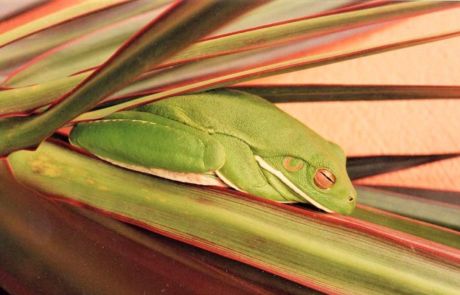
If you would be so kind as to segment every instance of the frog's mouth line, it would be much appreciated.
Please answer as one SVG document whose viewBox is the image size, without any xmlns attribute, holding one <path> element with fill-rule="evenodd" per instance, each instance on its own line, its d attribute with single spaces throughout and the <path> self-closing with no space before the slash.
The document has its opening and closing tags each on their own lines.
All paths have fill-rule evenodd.
<svg viewBox="0 0 460 295">
<path fill-rule="evenodd" d="M 302 197 L 304 199 L 311 204 L 324 211 L 329 213 L 333 213 L 333 211 L 325 207 L 314 200 L 306 194 L 287 178 L 281 171 L 277 170 L 271 166 L 264 160 L 259 156 L 255 155 L 254 157 L 260 166 L 261 167 L 277 177 L 279 179 L 286 185 L 296 193 Z"/>
</svg>

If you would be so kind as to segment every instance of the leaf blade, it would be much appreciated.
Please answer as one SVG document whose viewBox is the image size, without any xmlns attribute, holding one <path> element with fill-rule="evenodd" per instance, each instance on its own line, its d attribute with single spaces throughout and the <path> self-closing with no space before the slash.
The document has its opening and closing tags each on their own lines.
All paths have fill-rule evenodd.
<svg viewBox="0 0 460 295">
<path fill-rule="evenodd" d="M 107 26 L 67 42 L 57 47 L 55 47 L 35 57 L 19 68 L 8 75 L 3 84 L 14 88 L 37 84 L 57 79 L 61 79 L 79 72 L 83 69 L 99 66 L 106 60 L 132 35 L 161 13 L 162 8 L 158 8 L 150 12 L 140 14 L 122 21 L 116 22 Z M 47 69 L 46 73 L 41 74 L 43 68 Z"/>
<path fill-rule="evenodd" d="M 285 206 L 241 196 L 237 197 L 221 190 L 206 190 L 197 187 L 177 184 L 117 168 L 44 143 L 37 152 L 16 152 L 9 159 L 16 176 L 22 182 L 39 190 L 56 195 L 66 195 L 74 201 L 81 202 L 132 222 L 234 259 L 248 263 L 306 285 L 328 292 L 337 292 L 346 290 L 355 294 L 392 293 L 394 289 L 401 288 L 418 292 L 435 289 L 447 293 L 455 293 L 458 286 L 457 278 L 460 271 L 460 251 L 435 243 L 391 231 L 384 233 L 380 228 L 346 217 L 301 211 Z M 88 177 L 96 182 L 91 185 L 86 184 Z M 79 177 L 73 177 L 68 167 Z M 391 237 L 394 244 L 384 240 Z"/>
<path fill-rule="evenodd" d="M 3 47 L 0 46 L 0 67 L 11 75 L 11 71 L 18 70 L 17 67 L 34 56 L 61 44 L 95 30 L 95 29 L 143 12 L 150 9 L 164 5 L 169 1 L 167 0 L 157 0 L 153 1 L 143 0 L 128 1 L 124 0 L 118 2 L 106 3 L 107 5 L 95 10 L 86 11 L 85 3 L 73 6 L 55 14 L 65 13 L 69 10 L 81 11 L 81 14 L 74 15 L 70 15 L 70 18 L 64 18 L 62 23 L 57 23 L 47 27 L 50 15 L 36 21 L 45 23 L 44 27 L 28 36 L 24 36 Z M 24 25 L 33 29 L 37 22 L 32 22 Z M 92 2 L 94 6 L 99 1 L 86 1 L 87 3 Z"/>
<path fill-rule="evenodd" d="M 155 100 L 187 92 L 196 91 L 200 91 L 222 87 L 250 80 L 282 73 L 326 65 L 332 63 L 366 56 L 423 44 L 442 40 L 455 37 L 460 35 L 460 31 L 454 31 L 441 34 L 432 35 L 400 42 L 393 43 L 381 46 L 371 47 L 357 51 L 352 50 L 339 53 L 329 53 L 314 57 L 306 57 L 293 60 L 279 62 L 264 66 L 254 67 L 245 71 L 241 70 L 234 73 L 220 73 L 214 77 L 203 76 L 204 78 L 184 84 L 174 85 L 168 88 L 159 90 L 147 90 L 145 94 L 155 92 L 153 94 L 138 98 L 113 106 L 98 110 L 85 113 L 76 118 L 73 122 L 92 120 L 102 118 L 114 112 L 151 102 Z M 217 62 L 222 64 L 222 61 Z"/>
<path fill-rule="evenodd" d="M 351 216 L 355 218 L 383 226 L 414 235 L 429 240 L 455 248 L 460 249 L 460 235 L 458 231 L 435 225 L 399 215 L 394 213 L 359 204 Z"/>
<path fill-rule="evenodd" d="M 55 130 L 82 112 L 94 106 L 107 95 L 127 84 L 148 67 L 161 62 L 220 26 L 250 9 L 264 3 L 264 1 L 238 2 L 218 2 L 203 0 L 198 3 L 186 2 L 177 2 L 169 9 L 141 30 L 119 49 L 103 66 L 93 73 L 75 88 L 60 99 L 59 103 L 46 112 L 34 117 L 5 119 L 0 122 L 0 154 L 4 155 L 16 149 L 27 148 L 36 145 L 51 134 Z"/>
<path fill-rule="evenodd" d="M 390 191 L 397 192 L 409 195 L 412 195 L 427 199 L 427 200 L 431 200 L 458 205 L 460 205 L 460 192 L 454 191 L 436 190 L 420 188 L 408 187 L 393 186 L 381 185 L 377 185 L 375 186 L 371 186 L 378 189 Z"/>
<path fill-rule="evenodd" d="M 141 294 L 147 290 L 154 292 L 167 288 L 168 292 L 204 294 L 215 292 L 222 294 L 295 294 L 299 292 L 310 292 L 306 288 L 247 266 L 175 241 L 160 236 L 147 233 L 90 211 L 59 204 L 50 200 L 51 196 L 44 196 L 25 188 L 12 179 L 4 162 L 0 160 L 0 211 L 3 217 L 0 221 L 0 270 L 2 274 L 2 287 L 13 293 L 25 293 L 24 288 L 32 294 L 38 291 L 48 294 L 69 294 L 69 292 L 85 294 Z M 10 282 L 5 277 L 5 273 L 18 283 Z M 174 277 L 165 275 L 174 271 Z M 23 263 L 27 258 L 27 268 Z M 204 284 L 196 284 L 196 282 L 207 282 Z"/>
<path fill-rule="evenodd" d="M 236 52 L 247 50 L 253 46 L 273 46 L 273 42 L 279 42 L 278 37 L 283 36 L 283 40 L 295 37 L 316 34 L 337 29 L 343 29 L 342 24 L 350 22 L 355 25 L 364 21 L 364 23 L 381 18 L 385 20 L 389 17 L 401 17 L 407 14 L 401 14 L 399 10 L 401 6 L 397 5 L 383 8 L 379 7 L 360 11 L 351 12 L 341 16 L 329 16 L 311 19 L 303 19 L 276 26 L 244 32 L 219 38 L 213 38 L 198 43 L 178 55 L 165 64 L 185 61 L 191 65 L 187 68 L 163 72 L 154 72 L 152 78 L 148 75 L 144 75 L 138 82 L 117 94 L 117 96 L 137 96 L 159 91 L 166 86 L 170 88 L 180 86 L 184 83 L 181 73 L 195 73 L 187 81 L 197 81 L 210 78 L 209 71 L 200 75 L 196 74 L 207 68 L 217 68 L 211 75 L 222 75 L 221 63 L 235 64 L 234 59 L 245 58 L 246 54 L 241 55 Z M 409 6 L 404 4 L 407 13 L 411 15 L 419 10 L 423 11 L 433 9 L 433 6 Z M 218 59 L 214 62 L 206 62 L 214 55 L 231 54 L 233 51 L 234 57 Z M 39 77 L 47 77 L 41 73 L 41 67 L 49 65 L 38 63 L 35 72 Z M 240 66 L 232 71 L 245 70 L 247 63 L 242 62 Z M 260 66 L 261 62 L 257 62 L 248 68 Z M 276 55 L 285 56 L 286 52 L 280 51 Z M 308 42 L 303 45 L 307 49 L 312 46 Z M 194 62 L 192 60 L 204 58 L 203 62 Z M 298 47 L 294 52 L 303 52 Z M 276 61 L 278 57 L 269 59 L 270 63 L 273 59 Z M 328 25 L 332 22 L 332 28 Z M 416 11 L 410 10 L 415 7 Z M 270 74 L 276 74 L 276 71 Z"/>
<path fill-rule="evenodd" d="M 402 215 L 447 227 L 457 230 L 460 230 L 460 206 L 433 201 L 429 201 L 419 197 L 390 192 L 368 187 L 359 186 L 357 189 L 360 201 L 361 204 L 396 213 Z"/>
<path fill-rule="evenodd" d="M 47 17 L 38 19 L 32 22 L 28 23 L 4 33 L 0 37 L 0 48 L 14 41 L 25 37 L 34 33 L 76 17 L 80 16 L 124 2 L 127 0 L 117 0 L 115 1 L 103 0 L 95 2 L 93 1 L 86 1 L 49 15 Z"/>
<path fill-rule="evenodd" d="M 458 157 L 460 154 L 455 153 L 451 154 L 418 155 L 400 155 L 378 156 L 354 157 L 347 159 L 347 170 L 352 180 L 355 180 L 366 177 L 409 168 L 437 161 Z"/>
<path fill-rule="evenodd" d="M 279 39 L 287 39 L 302 35 L 304 39 L 309 31 L 315 34 L 325 30 L 323 23 L 330 23 L 334 18 L 341 19 L 344 17 L 329 16 L 318 20 L 301 19 L 274 26 L 271 25 L 267 28 L 261 28 L 236 33 L 236 39 L 233 33 L 228 35 L 222 36 L 211 37 L 211 39 L 205 40 L 180 53 L 165 65 L 185 62 L 188 60 L 194 60 L 206 57 L 215 56 L 246 50 L 249 47 L 256 47 L 265 46 L 274 40 Z M 97 48 L 101 37 L 96 34 L 92 37 L 88 35 L 86 42 L 78 42 L 75 44 L 69 44 L 58 51 L 52 50 L 52 54 L 47 53 L 42 57 L 36 57 L 37 61 L 9 77 L 6 84 L 12 87 L 18 87 L 42 82 L 48 79 L 70 75 L 85 70 L 97 67 L 112 54 L 121 43 L 116 41 L 108 50 L 98 52 Z M 84 59 L 94 60 L 94 62 L 76 70 L 72 67 L 73 71 L 60 71 L 59 68 L 65 68 L 74 51 L 85 51 L 88 46 L 96 48 L 96 51 L 90 51 L 89 54 L 85 55 Z M 292 2 L 288 5 L 281 1 L 280 3 L 271 3 L 268 8 L 269 11 L 272 4 L 281 5 L 287 10 L 292 4 L 308 7 L 301 2 L 300 3 Z M 120 28 L 124 31 L 119 38 L 127 38 L 132 30 L 125 28 Z M 51 76 L 50 73 L 42 73 L 41 69 L 46 67 L 57 73 Z M 109 34 L 120 34 L 120 29 L 114 28 L 115 32 L 106 32 Z M 355 12 L 357 20 L 365 17 Z M 382 12 L 386 15 L 391 16 L 391 10 Z M 266 12 L 267 8 L 264 9 L 258 13 Z M 338 23 L 339 27 L 343 24 Z M 336 23 L 333 27 L 337 27 Z M 59 63 L 63 63 L 62 67 Z"/>
<path fill-rule="evenodd" d="M 319 84 L 312 84 L 310 85 L 250 85 L 232 86 L 233 89 L 249 92 L 262 97 L 274 103 L 307 102 L 338 101 L 356 101 L 391 100 L 414 99 L 460 98 L 460 86 L 451 86 L 437 85 L 433 86 L 417 85 L 359 85 Z"/>
<path fill-rule="evenodd" d="M 428 12 L 445 7 L 436 3 L 425 2 L 427 3 L 401 3 L 325 16 L 313 18 L 298 19 L 284 23 L 272 25 L 216 37 L 199 42 L 166 62 L 163 66 L 168 66 L 172 64 L 183 63 L 189 60 L 195 60 L 234 53 L 273 45 L 295 39 L 304 39 L 353 27 L 367 25 L 380 20 L 388 21 Z M 65 64 L 69 59 L 65 52 L 73 48 L 64 47 L 61 56 L 56 56 L 56 52 L 43 58 L 39 57 L 36 63 L 10 77 L 6 85 L 14 87 L 35 84 L 51 78 L 49 73 L 42 74 L 41 68 L 50 68 L 61 67 L 56 62 L 61 61 Z M 96 47 L 100 38 L 96 35 L 89 40 L 91 44 L 81 43 L 75 44 L 73 51 L 84 51 L 87 46 Z M 119 44 L 115 43 L 110 50 L 105 51 L 94 59 L 100 62 L 104 61 Z M 76 73 L 57 71 L 51 79 Z M 80 68 L 79 72 L 99 65 L 95 63 L 86 68 Z M 91 50 L 85 59 L 97 54 Z M 129 34 L 129 29 L 125 34 Z"/>
</svg>

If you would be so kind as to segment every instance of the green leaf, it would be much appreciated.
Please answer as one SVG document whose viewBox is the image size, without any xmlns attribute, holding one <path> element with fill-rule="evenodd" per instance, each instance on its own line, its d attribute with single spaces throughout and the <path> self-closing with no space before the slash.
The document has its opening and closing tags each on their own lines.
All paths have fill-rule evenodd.
<svg viewBox="0 0 460 295">
<path fill-rule="evenodd" d="M 29 85 L 47 82 L 57 79 L 61 79 L 88 68 L 92 68 L 101 64 L 105 61 L 132 35 L 161 13 L 164 9 L 156 9 L 151 12 L 145 13 L 128 19 L 124 21 L 115 22 L 111 25 L 72 40 L 58 47 L 49 50 L 37 56 L 22 67 L 11 74 L 3 84 L 9 87 L 21 87 Z M 45 67 L 47 72 L 42 72 Z"/>
<path fill-rule="evenodd" d="M 93 31 L 99 28 L 161 6 L 166 4 L 169 0 L 137 0 L 133 1 L 119 0 L 113 1 L 105 0 L 99 1 L 84 1 L 49 15 L 43 17 L 7 32 L 0 36 L 0 67 L 4 70 L 10 67 L 14 67 L 32 57 L 47 50 L 55 47 L 63 43 Z"/>
<path fill-rule="evenodd" d="M 60 127 L 81 113 L 93 107 L 106 96 L 132 81 L 138 75 L 153 65 L 158 64 L 232 19 L 265 2 L 262 1 L 252 1 L 243 3 L 230 1 L 226 2 L 204 0 L 199 2 L 177 2 L 166 12 L 146 26 L 118 51 L 101 67 L 70 92 L 60 99 L 60 103 L 44 113 L 33 117 L 7 118 L 0 122 L 0 155 L 4 155 L 14 150 L 32 147 L 39 143 Z"/>
<path fill-rule="evenodd" d="M 289 57 L 282 61 L 275 61 L 278 57 L 274 58 L 272 54 L 263 55 L 260 49 L 253 53 L 244 52 L 231 55 L 212 58 L 181 66 L 163 72 L 153 73 L 150 81 L 144 78 L 124 89 L 115 95 L 124 96 L 135 95 L 134 91 L 147 88 L 154 82 L 159 84 L 154 87 L 159 87 L 169 80 L 170 85 L 164 85 L 164 88 L 155 88 L 139 93 L 140 95 L 153 92 L 153 94 L 137 98 L 109 107 L 85 113 L 76 118 L 74 122 L 99 119 L 121 110 L 130 108 L 156 100 L 186 92 L 199 91 L 223 87 L 241 82 L 268 76 L 325 65 L 337 62 L 366 56 L 437 41 L 455 37 L 460 35 L 460 30 L 446 33 L 433 35 L 357 50 L 356 49 L 330 52 L 319 55 L 308 56 L 295 58 Z M 255 60 L 251 54 L 258 58 L 263 57 L 268 58 L 262 64 L 259 59 Z M 180 80 L 182 75 L 188 78 L 185 82 Z M 230 70 L 226 67 L 237 66 L 241 67 Z M 282 51 L 279 55 L 284 56 L 286 52 Z M 203 73 L 202 69 L 208 71 Z M 236 61 L 240 64 L 235 65 Z M 158 82 L 163 79 L 162 83 Z M 225 69 L 222 65 L 226 65 Z"/>
<path fill-rule="evenodd" d="M 114 1 L 104 0 L 98 1 L 85 1 L 81 3 L 38 19 L 34 21 L 25 24 L 21 26 L 2 34 L 0 37 L 0 47 L 4 46 L 14 41 L 25 37 L 34 33 L 64 22 L 65 21 L 102 9 L 115 5 L 119 3 L 126 2 L 126 0 L 118 0 Z"/>
<path fill-rule="evenodd" d="M 431 223 L 455 229 L 460 231 L 460 206 L 434 201 L 430 201 L 419 197 L 381 190 L 369 187 L 357 187 L 359 203 L 369 206 L 380 209 L 421 220 Z"/>
<path fill-rule="evenodd" d="M 0 91 L 0 117 L 8 115 L 9 116 L 17 114 L 21 114 L 31 112 L 39 108 L 52 103 L 71 89 L 80 83 L 84 78 L 88 77 L 90 73 L 85 73 L 80 75 L 68 77 L 64 79 L 55 80 L 37 85 Z"/>
<path fill-rule="evenodd" d="M 103 62 L 142 24 L 142 19 L 133 19 L 126 23 L 116 25 L 87 36 L 46 53 L 36 58 L 36 61 L 16 73 L 6 81 L 6 85 L 13 87 L 21 87 L 67 76 L 81 71 L 99 66 Z M 379 11 L 350 12 L 346 15 L 328 16 L 315 19 L 303 19 L 259 29 L 242 32 L 221 37 L 217 36 L 199 43 L 177 55 L 165 65 L 185 62 L 191 60 L 231 53 L 269 45 L 275 43 L 299 37 L 306 38 L 308 36 L 339 28 L 343 29 L 346 24 L 344 20 L 353 23 L 359 22 L 363 23 L 372 21 L 376 17 L 394 17 L 395 11 L 400 11 L 400 5 L 390 8 L 386 8 Z M 306 8 L 294 11 L 304 14 L 303 10 L 314 8 L 297 1 L 293 1 L 288 5 L 284 5 L 286 10 L 301 4 Z M 276 1 L 267 6 L 274 7 L 280 6 L 280 1 Z M 267 8 L 259 11 L 265 21 Z M 237 24 L 247 19 L 246 16 Z M 42 68 L 48 69 L 44 74 Z"/>
<path fill-rule="evenodd" d="M 291 20 L 314 16 L 318 14 L 325 13 L 337 8 L 339 8 L 354 2 L 349 0 L 322 1 L 310 0 L 293 0 L 289 1 L 281 0 L 274 0 L 267 4 L 254 10 L 246 15 L 245 17 L 227 25 L 216 33 L 219 34 L 227 34 L 256 27 L 258 27 Z"/>
<path fill-rule="evenodd" d="M 135 83 L 117 93 L 115 97 L 136 96 L 159 92 L 183 86 L 197 90 L 196 84 L 202 85 L 208 80 L 212 83 L 212 88 L 227 86 L 235 83 L 272 75 L 316 66 L 334 62 L 363 56 L 365 51 L 371 51 L 378 48 L 355 49 L 319 54 L 311 54 L 315 49 L 346 40 L 357 35 L 375 30 L 377 24 L 419 13 L 432 11 L 434 9 L 447 8 L 451 6 L 438 6 L 433 2 L 412 2 L 396 4 L 310 19 L 296 21 L 294 22 L 228 36 L 220 39 L 210 40 L 209 45 L 205 42 L 198 43 L 196 47 L 203 45 L 201 52 L 208 52 L 207 46 L 212 45 L 212 50 L 223 48 L 228 50 L 237 44 L 247 44 L 234 53 L 189 63 L 162 71 L 153 71 L 144 75 Z M 456 34 L 436 34 L 419 40 L 433 40 L 437 37 L 444 36 L 454 37 Z M 258 42 L 264 40 L 270 41 L 272 45 L 252 47 L 254 41 Z M 389 50 L 398 42 L 382 46 Z M 304 66 L 299 65 L 295 60 L 300 61 Z M 198 86 L 201 91 L 207 87 Z M 414 40 L 407 40 L 408 45 Z M 404 41 L 398 44 L 403 47 Z M 195 84 L 187 87 L 190 83 Z M 419 6 L 422 4 L 430 6 Z M 256 43 L 262 45 L 265 43 Z"/>
<path fill-rule="evenodd" d="M 305 39 L 328 33 L 339 31 L 355 27 L 368 25 L 377 21 L 387 21 L 408 16 L 422 12 L 428 12 L 443 5 L 427 2 L 429 3 L 402 3 L 373 8 L 354 11 L 314 18 L 301 19 L 280 24 L 209 39 L 198 43 L 184 51 L 161 66 L 167 66 L 171 64 L 183 63 L 190 60 L 195 60 L 245 51 L 251 49 L 273 46 L 282 42 L 295 41 L 295 45 Z M 9 78 L 6 85 L 13 87 L 23 86 L 37 83 L 70 75 L 97 66 L 108 58 L 115 50 L 132 32 L 138 26 L 139 21 L 134 21 L 121 31 L 117 26 L 93 35 L 48 53 L 42 57 L 38 57 L 37 61 Z M 81 64 L 75 62 L 75 56 L 85 61 Z M 43 67 L 49 69 L 46 73 L 42 72 Z M 104 40 L 104 46 L 100 47 L 100 42 Z M 301 53 L 304 50 L 298 49 Z M 102 50 L 97 50 L 98 46 Z"/>
<path fill-rule="evenodd" d="M 360 100 L 364 101 L 381 100 L 423 99 L 448 98 L 460 98 L 460 86 L 446 86 L 438 85 L 434 86 L 416 85 L 339 85 L 333 84 L 329 85 L 323 84 L 313 84 L 311 85 L 255 85 L 230 87 L 233 89 L 249 92 L 262 97 L 274 103 L 305 102 L 336 101 L 353 101 Z"/>
<path fill-rule="evenodd" d="M 143 294 L 147 290 L 151 293 L 157 293 L 161 290 L 177 294 L 208 294 L 212 292 L 223 294 L 318 294 L 314 291 L 248 266 L 173 240 L 146 232 L 89 211 L 46 200 L 45 196 L 27 189 L 13 180 L 4 163 L 0 160 L 0 261 L 0 267 L 2 271 L 1 286 L 13 294 L 34 294 L 38 291 L 44 294 Z M 199 285 L 195 282 L 206 282 Z"/>
<path fill-rule="evenodd" d="M 412 195 L 430 200 L 438 201 L 451 204 L 460 206 L 460 191 L 440 190 L 436 189 L 416 188 L 412 187 L 394 186 L 380 185 L 382 186 L 371 186 L 378 189 L 396 192 L 402 193 L 408 195 Z"/>
<path fill-rule="evenodd" d="M 82 63 L 88 65 L 95 58 L 100 61 L 107 58 L 93 53 L 98 47 L 99 41 L 107 41 L 98 33 L 71 45 L 76 46 L 65 46 L 62 51 L 52 52 L 45 54 L 44 58 L 38 57 L 38 61 L 20 71 L 7 82 L 11 86 L 18 86 L 15 84 L 28 84 L 67 75 L 77 70 Z M 214 54 L 227 53 L 232 50 L 240 51 L 245 48 L 246 44 L 261 46 L 267 42 L 274 42 L 281 36 L 298 33 L 293 29 L 306 25 L 303 30 L 316 32 L 325 29 L 320 25 L 324 21 L 310 23 L 308 20 L 305 24 L 291 23 L 279 27 L 264 29 L 260 32 L 244 32 L 239 34 L 200 42 L 183 51 L 173 58 L 171 62 L 190 59 L 197 59 L 207 56 L 213 56 Z M 9 90 L 12 92 L 0 92 L 0 100 L 1 104 L 0 113 L 4 115 L 12 110 L 16 113 L 26 113 L 36 108 L 51 103 L 63 93 L 58 89 L 53 93 L 53 81 L 37 85 Z M 119 95 L 131 92 L 136 92 L 140 89 L 153 87 L 151 79 L 157 84 L 169 79 L 168 73 L 157 75 L 155 71 L 152 78 L 148 74 L 140 77 L 138 82 L 134 82 L 131 86 L 119 93 Z M 69 90 L 85 79 L 92 72 L 86 72 L 70 77 L 61 78 L 54 83 L 61 85 L 68 85 Z M 115 34 L 106 34 L 110 41 L 115 35 L 125 39 L 125 35 L 138 25 L 139 19 L 128 22 L 133 26 L 123 26 L 123 30 L 117 26 L 109 30 Z M 16 100 L 10 97 L 19 95 L 23 103 L 17 104 Z M 115 48 L 100 47 L 108 54 Z M 173 70 L 172 76 L 179 80 L 180 75 Z M 186 70 L 184 72 L 199 73 L 203 70 Z M 91 55 L 85 54 L 81 51 L 89 51 Z M 203 68 L 199 62 L 197 69 Z M 47 68 L 46 74 L 41 70 Z M 103 29 L 102 36 L 107 31 Z M 273 32 L 267 35 L 267 30 Z M 221 68 L 220 63 L 216 65 Z"/>
<path fill-rule="evenodd" d="M 437 161 L 458 157 L 460 154 L 456 153 L 457 154 L 445 154 L 423 155 L 400 155 L 378 156 L 354 157 L 347 159 L 347 170 L 350 178 L 354 180 L 366 177 L 409 168 Z"/>
<path fill-rule="evenodd" d="M 78 202 L 147 228 L 252 265 L 328 293 L 371 294 L 393 294 L 397 291 L 409 294 L 422 293 L 456 294 L 460 286 L 460 251 L 399 232 L 388 230 L 346 217 L 335 215 L 311 212 L 246 196 L 232 194 L 224 191 L 184 185 L 129 171 L 89 158 L 45 142 L 36 152 L 19 151 L 11 155 L 9 161 L 18 180 L 39 191 L 57 196 L 62 196 L 70 202 Z"/>
<path fill-rule="evenodd" d="M 213 38 L 199 42 L 180 53 L 162 65 L 187 62 L 185 65 L 162 71 L 154 71 L 141 76 L 137 81 L 115 95 L 122 97 L 157 92 L 165 87 L 170 88 L 181 86 L 185 83 L 212 79 L 226 74 L 264 66 L 274 62 L 279 63 L 279 60 L 289 60 L 299 54 L 303 55 L 308 54 L 308 50 L 324 43 L 329 44 L 333 35 L 340 39 L 348 38 L 353 29 L 344 35 L 340 32 L 323 36 L 322 34 L 355 26 L 362 26 L 376 20 L 381 21 L 413 14 L 421 10 L 425 12 L 440 4 L 427 3 L 403 3 L 333 15 L 310 19 L 304 19 L 232 35 Z M 89 47 L 96 48 L 100 38 L 98 34 L 82 42 L 78 42 L 50 55 L 11 77 L 10 83 L 18 82 L 27 84 L 35 82 L 67 75 L 77 70 L 80 60 L 84 60 L 83 64 L 88 66 L 87 61 L 98 60 L 102 62 L 108 56 L 98 54 L 97 50 L 90 50 L 90 54 L 83 54 L 82 51 L 88 51 Z M 323 60 L 324 56 L 313 56 L 309 63 L 314 63 L 315 59 Z M 297 39 L 321 35 L 322 36 L 304 41 Z M 50 97 L 43 97 L 44 104 L 50 101 Z M 42 68 L 49 68 L 48 73 L 43 73 Z M 238 78 L 233 77 L 225 84 L 230 84 L 233 80 Z M 268 47 L 268 49 L 253 50 L 261 47 Z M 288 40 L 288 45 L 278 45 Z M 188 87 L 184 85 L 186 89 L 192 89 L 197 86 Z M 223 54 L 227 56 L 211 58 Z M 252 75 L 259 76 L 255 73 L 245 79 L 250 79 Z M 180 88 L 175 94 L 184 91 Z M 241 52 L 252 49 L 249 53 Z M 79 58 L 75 61 L 74 54 Z M 333 37 L 331 41 L 338 42 Z M 40 100 L 35 96 L 34 101 Z M 30 100 L 25 96 L 23 100 Z M 106 54 L 112 52 L 105 50 Z M 278 73 L 274 71 L 270 75 Z M 200 59 L 205 60 L 193 62 Z"/>
<path fill-rule="evenodd" d="M 344 41 L 358 33 L 363 33 L 362 29 L 356 29 L 346 30 L 317 37 L 307 38 L 304 40 L 296 40 L 263 48 L 254 49 L 249 51 L 237 52 L 229 55 L 213 57 L 178 65 L 174 67 L 170 67 L 163 70 L 154 70 L 143 75 L 136 81 L 127 87 L 113 95 L 113 99 L 126 97 L 143 95 L 158 92 L 165 91 L 183 86 L 187 87 L 190 83 L 202 83 L 208 80 L 213 80 L 218 79 L 223 76 L 231 76 L 238 75 L 250 69 L 255 69 L 281 61 L 288 61 L 294 59 L 299 56 L 305 56 L 317 49 L 333 43 Z M 225 86 L 233 83 L 232 78 L 219 86 Z M 363 28 L 368 32 L 370 28 Z M 249 76 L 247 80 L 252 80 Z"/>
<path fill-rule="evenodd" d="M 416 236 L 452 247 L 460 249 L 460 232 L 428 223 L 405 217 L 397 214 L 363 205 L 359 205 L 351 215 L 354 219 L 355 218 L 390 228 Z"/>
</svg>

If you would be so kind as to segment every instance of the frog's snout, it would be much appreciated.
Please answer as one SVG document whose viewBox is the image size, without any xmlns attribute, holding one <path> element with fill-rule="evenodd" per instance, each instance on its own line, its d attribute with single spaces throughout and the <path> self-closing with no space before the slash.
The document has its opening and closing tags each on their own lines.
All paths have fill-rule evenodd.
<svg viewBox="0 0 460 295">
<path fill-rule="evenodd" d="M 347 199 L 346 204 L 344 204 L 343 212 L 340 213 L 347 215 L 351 214 L 356 206 L 357 198 L 357 193 L 355 189 L 354 188 L 349 191 Z"/>
</svg>

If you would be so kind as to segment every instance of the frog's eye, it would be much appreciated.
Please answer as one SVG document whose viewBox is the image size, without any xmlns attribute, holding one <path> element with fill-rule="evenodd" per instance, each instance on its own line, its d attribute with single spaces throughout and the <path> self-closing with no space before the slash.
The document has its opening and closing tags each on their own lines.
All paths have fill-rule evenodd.
<svg viewBox="0 0 460 295">
<path fill-rule="evenodd" d="M 283 166 L 287 171 L 294 172 L 301 170 L 303 168 L 304 164 L 300 159 L 296 159 L 291 157 L 285 157 L 283 161 Z"/>
<path fill-rule="evenodd" d="M 324 168 L 321 168 L 316 171 L 314 178 L 314 181 L 317 186 L 322 189 L 328 189 L 332 187 L 336 181 L 336 179 L 334 175 L 328 170 Z"/>
</svg>

